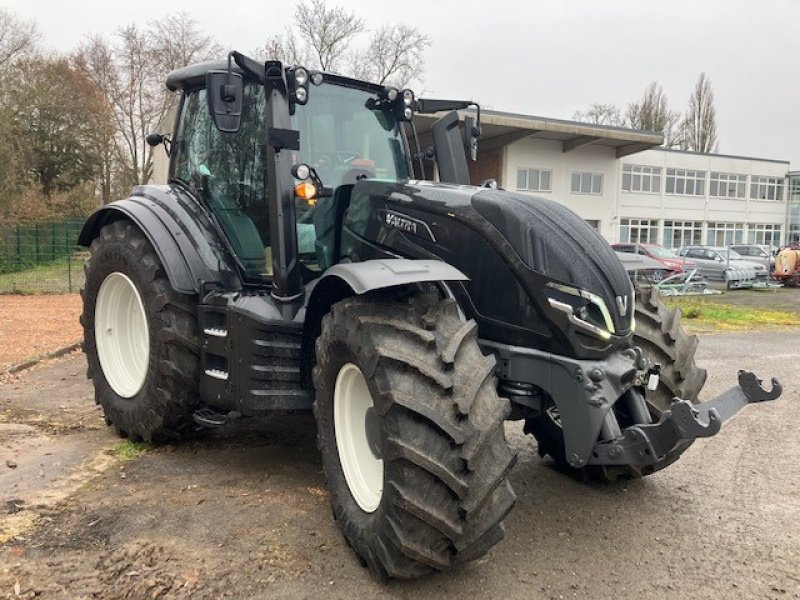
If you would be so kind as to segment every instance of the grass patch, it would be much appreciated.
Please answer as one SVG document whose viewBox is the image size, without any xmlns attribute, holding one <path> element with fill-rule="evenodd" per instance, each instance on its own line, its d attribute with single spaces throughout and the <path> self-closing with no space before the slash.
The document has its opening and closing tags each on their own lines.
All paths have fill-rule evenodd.
<svg viewBox="0 0 800 600">
<path fill-rule="evenodd" d="M 111 455 L 120 460 L 127 461 L 134 460 L 152 448 L 150 444 L 143 442 L 135 442 L 128 440 L 119 443 L 108 451 Z"/>
<path fill-rule="evenodd" d="M 26 270 L 6 273 L 0 273 L 0 293 L 17 293 L 26 294 L 48 292 L 60 292 L 77 291 L 83 284 L 84 277 L 83 268 L 84 259 L 82 255 L 77 255 L 70 257 L 65 257 L 52 262 L 39 265 Z"/>
<path fill-rule="evenodd" d="M 794 327 L 800 325 L 800 320 L 796 314 L 791 312 L 752 306 L 736 306 L 715 302 L 711 302 L 690 298 L 665 298 L 665 304 L 670 307 L 677 307 L 681 310 L 684 325 L 691 329 L 712 330 L 722 330 L 726 331 L 758 328 L 787 326 Z"/>
</svg>

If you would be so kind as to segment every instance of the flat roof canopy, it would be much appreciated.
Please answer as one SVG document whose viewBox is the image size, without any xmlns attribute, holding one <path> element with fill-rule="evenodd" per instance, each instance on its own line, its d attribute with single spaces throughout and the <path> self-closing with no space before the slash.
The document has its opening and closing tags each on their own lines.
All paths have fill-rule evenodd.
<svg viewBox="0 0 800 600">
<path fill-rule="evenodd" d="M 487 110 L 481 110 L 481 135 L 479 139 L 479 150 L 492 150 L 526 138 L 558 141 L 562 142 L 562 152 L 568 152 L 579 147 L 588 145 L 613 147 L 618 158 L 664 144 L 663 135 L 659 132 L 638 130 L 541 117 Z M 415 114 L 415 122 L 421 137 L 429 138 L 431 125 L 444 113 L 432 115 L 426 114 Z M 462 122 L 465 113 L 474 115 L 474 111 L 459 111 Z"/>
</svg>

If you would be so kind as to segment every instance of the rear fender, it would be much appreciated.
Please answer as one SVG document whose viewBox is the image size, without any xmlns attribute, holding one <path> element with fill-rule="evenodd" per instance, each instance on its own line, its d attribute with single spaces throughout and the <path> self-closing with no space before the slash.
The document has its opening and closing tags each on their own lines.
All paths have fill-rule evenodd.
<svg viewBox="0 0 800 600">
<path fill-rule="evenodd" d="M 228 290 L 242 288 L 241 279 L 213 224 L 200 206 L 187 192 L 176 186 L 148 186 L 136 186 L 129 198 L 106 205 L 91 215 L 85 224 L 78 238 L 78 245 L 89 247 L 105 225 L 121 219 L 129 219 L 143 232 L 153 246 L 160 259 L 172 287 L 178 292 L 188 294 L 198 294 L 202 292 L 204 283 L 216 283 Z"/>
</svg>

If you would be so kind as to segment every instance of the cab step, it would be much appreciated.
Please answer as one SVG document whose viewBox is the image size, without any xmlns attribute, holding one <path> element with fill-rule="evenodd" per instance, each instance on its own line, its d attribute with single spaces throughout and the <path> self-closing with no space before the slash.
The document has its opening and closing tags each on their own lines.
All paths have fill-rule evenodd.
<svg viewBox="0 0 800 600">
<path fill-rule="evenodd" d="M 213 428 L 222 426 L 236 420 L 242 416 L 237 411 L 219 412 L 211 408 L 202 408 L 195 411 L 191 416 L 197 425 L 208 428 Z"/>
</svg>

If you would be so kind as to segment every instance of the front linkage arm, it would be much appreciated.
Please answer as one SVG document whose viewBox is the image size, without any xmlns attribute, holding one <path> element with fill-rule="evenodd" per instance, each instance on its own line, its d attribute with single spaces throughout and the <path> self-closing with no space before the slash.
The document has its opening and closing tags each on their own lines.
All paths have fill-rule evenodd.
<svg viewBox="0 0 800 600">
<path fill-rule="evenodd" d="M 685 400 L 675 398 L 670 408 L 664 412 L 657 423 L 632 425 L 624 430 L 623 436 L 611 441 L 597 442 L 588 464 L 654 466 L 657 470 L 662 464 L 671 462 L 697 438 L 712 436 L 719 432 L 723 423 L 735 415 L 748 404 L 773 400 L 781 395 L 782 387 L 776 378 L 772 378 L 772 389 L 768 391 L 762 387 L 762 382 L 751 372 L 739 371 L 739 385 L 725 392 L 713 400 L 697 405 Z"/>
</svg>

